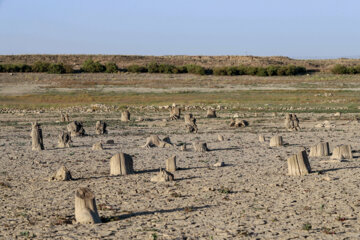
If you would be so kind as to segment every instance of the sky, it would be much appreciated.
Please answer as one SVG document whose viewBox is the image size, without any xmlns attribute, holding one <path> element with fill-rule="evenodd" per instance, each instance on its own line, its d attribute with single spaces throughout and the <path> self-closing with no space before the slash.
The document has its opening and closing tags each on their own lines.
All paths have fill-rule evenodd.
<svg viewBox="0 0 360 240">
<path fill-rule="evenodd" d="M 360 13 L 360 0 L 355 0 L 0 0 L 0 55 L 17 54 L 110 54 L 133 55 L 244 55 L 267 56 L 287 56 L 295 58 L 321 58 L 360 57 Z"/>
</svg>

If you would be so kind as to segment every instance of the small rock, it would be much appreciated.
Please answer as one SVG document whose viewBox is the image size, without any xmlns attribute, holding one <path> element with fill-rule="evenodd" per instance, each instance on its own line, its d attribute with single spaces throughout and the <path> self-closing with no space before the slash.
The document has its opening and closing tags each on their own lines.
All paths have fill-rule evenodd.
<svg viewBox="0 0 360 240">
<path fill-rule="evenodd" d="M 217 167 L 221 167 L 225 166 L 225 163 L 223 162 L 220 162 L 216 163 L 212 166 Z"/>
</svg>

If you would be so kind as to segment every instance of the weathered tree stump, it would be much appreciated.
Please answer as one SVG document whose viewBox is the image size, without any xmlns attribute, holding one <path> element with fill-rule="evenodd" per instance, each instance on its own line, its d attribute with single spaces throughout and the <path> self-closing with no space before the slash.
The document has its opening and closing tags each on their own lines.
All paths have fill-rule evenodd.
<svg viewBox="0 0 360 240">
<path fill-rule="evenodd" d="M 103 150 L 103 146 L 101 142 L 98 142 L 94 144 L 93 143 L 92 150 L 96 151 L 101 150 Z"/>
<path fill-rule="evenodd" d="M 259 142 L 265 142 L 265 137 L 263 135 L 259 135 L 258 138 L 259 138 Z"/>
<path fill-rule="evenodd" d="M 32 139 L 32 150 L 35 151 L 44 150 L 43 138 L 42 134 L 42 130 L 40 126 L 41 125 L 36 122 L 33 122 L 32 125 L 31 135 Z"/>
<path fill-rule="evenodd" d="M 290 131 L 292 131 L 294 127 L 293 124 L 292 120 L 291 119 L 291 114 L 287 113 L 285 117 L 285 119 L 284 124 L 286 129 Z"/>
<path fill-rule="evenodd" d="M 184 142 L 180 147 L 181 152 L 182 151 L 186 151 L 186 143 Z"/>
<path fill-rule="evenodd" d="M 130 121 L 130 112 L 127 110 L 126 110 L 122 112 L 121 116 L 121 120 L 122 122 L 126 122 Z"/>
<path fill-rule="evenodd" d="M 195 152 L 205 152 L 210 150 L 207 148 L 207 144 L 204 142 L 193 142 L 193 147 Z"/>
<path fill-rule="evenodd" d="M 67 181 L 72 180 L 72 177 L 70 172 L 65 166 L 61 166 L 57 171 L 50 179 L 50 180 L 55 181 Z"/>
<path fill-rule="evenodd" d="M 181 113 L 181 111 L 179 107 L 173 106 L 170 111 L 170 115 L 169 119 L 171 120 L 175 120 L 180 119 Z"/>
<path fill-rule="evenodd" d="M 185 122 L 185 126 L 187 130 L 187 132 L 192 133 L 192 132 L 197 133 L 198 131 L 197 125 L 196 123 L 196 119 L 190 112 L 188 115 L 187 113 L 184 117 Z"/>
<path fill-rule="evenodd" d="M 300 129 L 299 123 L 299 119 L 297 118 L 296 114 L 292 114 L 292 118 L 293 126 L 295 131 L 299 131 Z"/>
<path fill-rule="evenodd" d="M 89 188 L 80 188 L 76 190 L 75 195 L 75 218 L 77 223 L 88 224 L 92 224 L 101 223 L 101 220 L 98 214 L 98 213 L 96 205 L 95 196 L 94 195 Z"/>
<path fill-rule="evenodd" d="M 170 172 L 167 171 L 160 168 L 160 172 L 155 176 L 150 179 L 151 182 L 162 182 L 173 181 L 174 179 L 174 175 Z"/>
<path fill-rule="evenodd" d="M 210 109 L 207 110 L 207 114 L 206 117 L 209 118 L 216 118 L 217 116 L 216 117 L 216 113 L 215 109 L 208 108 Z"/>
<path fill-rule="evenodd" d="M 237 118 L 233 119 L 232 119 L 229 126 L 232 127 L 245 127 L 249 125 L 248 121 L 239 119 Z"/>
<path fill-rule="evenodd" d="M 175 172 L 176 170 L 176 156 L 173 156 L 167 159 L 166 160 L 166 171 L 171 172 Z"/>
<path fill-rule="evenodd" d="M 275 136 L 271 138 L 270 141 L 270 147 L 272 147 L 283 146 L 284 142 L 283 144 L 283 140 L 282 136 Z"/>
<path fill-rule="evenodd" d="M 69 115 L 66 113 L 67 114 L 61 113 L 61 116 L 60 121 L 63 122 L 69 122 L 70 120 L 69 119 Z"/>
<path fill-rule="evenodd" d="M 58 148 L 72 147 L 71 146 L 71 135 L 67 132 L 63 132 L 58 135 Z"/>
<path fill-rule="evenodd" d="M 224 137 L 222 135 L 218 134 L 218 141 L 224 141 Z"/>
<path fill-rule="evenodd" d="M 327 142 L 323 143 L 318 143 L 317 145 L 310 148 L 310 152 L 309 156 L 312 157 L 317 157 L 328 156 L 330 155 L 329 144 L 330 143 Z"/>
<path fill-rule="evenodd" d="M 132 174 L 134 173 L 133 166 L 133 160 L 131 156 L 127 154 L 123 153 L 117 153 L 119 154 L 115 154 L 110 160 L 110 175 L 125 175 Z"/>
<path fill-rule="evenodd" d="M 73 137 L 79 136 L 83 136 L 85 135 L 85 131 L 81 122 L 75 121 L 72 122 L 67 125 L 67 131 L 70 132 L 72 138 Z"/>
<path fill-rule="evenodd" d="M 141 147 L 148 148 L 153 147 L 168 148 L 173 147 L 173 146 L 170 141 L 168 137 L 167 137 L 162 140 L 157 136 L 156 135 L 152 135 L 146 139 L 146 144 Z"/>
<path fill-rule="evenodd" d="M 309 162 L 306 151 L 301 151 L 297 154 L 294 154 L 294 155 L 287 159 L 288 165 L 288 174 L 292 176 L 297 176 L 309 174 L 311 171 L 310 163 Z"/>
<path fill-rule="evenodd" d="M 106 127 L 107 129 L 107 124 L 105 122 L 101 121 L 97 121 L 96 123 L 95 130 L 96 134 L 100 135 L 102 134 L 106 134 L 108 133 Z"/>
<path fill-rule="evenodd" d="M 351 159 L 353 158 L 352 154 L 352 150 L 350 145 L 340 145 L 342 146 L 335 147 L 332 154 L 331 159 L 343 160 L 344 159 Z"/>
</svg>

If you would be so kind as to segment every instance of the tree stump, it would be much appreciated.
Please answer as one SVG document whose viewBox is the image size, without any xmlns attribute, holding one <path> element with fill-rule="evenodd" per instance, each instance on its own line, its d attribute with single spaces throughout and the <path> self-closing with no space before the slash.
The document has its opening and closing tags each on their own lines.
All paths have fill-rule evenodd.
<svg viewBox="0 0 360 240">
<path fill-rule="evenodd" d="M 133 160 L 131 156 L 127 154 L 123 153 L 117 153 L 119 154 L 115 154 L 110 160 L 110 175 L 125 175 L 132 174 L 134 173 L 133 166 Z"/>
<path fill-rule="evenodd" d="M 205 152 L 210 150 L 207 148 L 207 144 L 204 142 L 194 142 L 193 145 L 194 151 L 197 152 Z"/>
<path fill-rule="evenodd" d="M 224 137 L 222 135 L 218 134 L 218 141 L 221 141 L 219 142 L 224 141 Z"/>
<path fill-rule="evenodd" d="M 343 160 L 344 159 L 351 159 L 353 158 L 352 154 L 352 150 L 350 145 L 340 145 L 342 146 L 335 147 L 332 154 L 331 159 Z"/>
<path fill-rule="evenodd" d="M 69 115 L 66 113 L 67 114 L 61 113 L 61 116 L 60 121 L 63 122 L 69 122 L 70 120 L 69 119 Z"/>
<path fill-rule="evenodd" d="M 173 106 L 170 111 L 170 115 L 169 119 L 171 120 L 175 120 L 180 119 L 181 113 L 181 111 L 179 107 Z"/>
<path fill-rule="evenodd" d="M 290 131 L 292 131 L 294 126 L 293 127 L 293 123 L 291 119 L 291 116 L 288 112 L 285 117 L 285 119 L 284 124 L 286 129 Z"/>
<path fill-rule="evenodd" d="M 270 141 L 270 147 L 271 147 L 283 146 L 283 140 L 282 136 L 275 136 L 271 138 Z"/>
<path fill-rule="evenodd" d="M 43 140 L 42 131 L 41 127 L 39 126 L 41 125 L 36 122 L 33 122 L 32 125 L 31 135 L 32 139 L 32 150 L 35 151 L 44 150 Z"/>
<path fill-rule="evenodd" d="M 297 154 L 294 154 L 294 155 L 287 159 L 288 165 L 288 174 L 292 176 L 297 176 L 309 174 L 311 171 L 310 163 L 309 162 L 306 151 L 301 151 Z"/>
<path fill-rule="evenodd" d="M 101 142 L 98 142 L 94 144 L 93 143 L 92 150 L 96 151 L 99 150 L 103 150 L 103 146 Z"/>
<path fill-rule="evenodd" d="M 259 138 L 259 142 L 265 142 L 265 137 L 263 135 L 259 135 L 258 138 Z"/>
<path fill-rule="evenodd" d="M 65 166 L 61 166 L 57 171 L 50 179 L 50 180 L 55 181 L 67 181 L 72 180 L 72 177 L 70 172 Z"/>
<path fill-rule="evenodd" d="M 67 132 L 63 132 L 58 135 L 58 148 L 72 147 L 71 146 L 71 137 L 69 133 Z"/>
<path fill-rule="evenodd" d="M 105 122 L 101 121 L 97 121 L 96 123 L 95 130 L 96 134 L 100 135 L 102 134 L 106 134 L 108 133 L 106 127 L 107 129 L 107 124 Z"/>
<path fill-rule="evenodd" d="M 174 175 L 170 172 L 167 171 L 160 168 L 160 172 L 155 176 L 150 179 L 151 182 L 162 182 L 173 181 L 174 179 Z"/>
<path fill-rule="evenodd" d="M 162 140 L 157 136 L 156 135 L 152 135 L 146 139 L 146 144 L 141 147 L 145 148 L 156 147 L 164 148 L 168 148 L 173 147 L 173 146 L 169 140 L 169 138 L 167 137 Z"/>
<path fill-rule="evenodd" d="M 330 154 L 329 147 L 329 143 L 327 142 L 323 143 L 318 143 L 317 145 L 310 148 L 310 152 L 309 156 L 312 157 L 316 157 L 329 156 Z"/>
<path fill-rule="evenodd" d="M 180 147 L 181 152 L 182 151 L 186 151 L 186 143 L 184 142 Z"/>
<path fill-rule="evenodd" d="M 175 172 L 176 170 L 176 156 L 173 156 L 167 159 L 166 160 L 166 171 L 171 172 Z"/>
<path fill-rule="evenodd" d="M 127 109 L 126 111 L 123 111 L 121 115 L 121 120 L 122 122 L 126 122 L 130 121 L 130 113 Z"/>
<path fill-rule="evenodd" d="M 299 131 L 300 129 L 299 123 L 299 119 L 297 118 L 296 114 L 292 114 L 292 117 L 293 127 L 295 131 Z"/>
<path fill-rule="evenodd" d="M 72 122 L 67 125 L 67 131 L 70 132 L 72 138 L 73 137 L 79 136 L 83 136 L 85 135 L 85 131 L 81 122 L 75 121 Z"/>
<path fill-rule="evenodd" d="M 101 223 L 100 217 L 99 217 L 96 205 L 95 197 L 94 195 L 89 188 L 80 188 L 76 190 L 75 195 L 75 218 L 77 223 L 88 224 L 92 224 Z"/>
<path fill-rule="evenodd" d="M 191 113 L 184 115 L 185 126 L 187 130 L 187 132 L 192 133 L 192 132 L 197 133 L 198 131 L 197 125 L 196 123 L 196 119 Z"/>
<path fill-rule="evenodd" d="M 206 117 L 209 118 L 216 118 L 217 116 L 216 117 L 216 113 L 215 109 L 209 109 L 208 108 Z"/>
</svg>

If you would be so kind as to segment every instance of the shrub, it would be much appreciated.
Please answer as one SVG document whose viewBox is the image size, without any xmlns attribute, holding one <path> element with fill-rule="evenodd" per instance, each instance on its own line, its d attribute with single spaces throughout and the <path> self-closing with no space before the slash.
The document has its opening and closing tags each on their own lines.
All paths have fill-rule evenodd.
<svg viewBox="0 0 360 240">
<path fill-rule="evenodd" d="M 227 75 L 227 68 L 225 67 L 217 67 L 213 69 L 213 74 L 215 75 L 222 76 Z"/>
<path fill-rule="evenodd" d="M 276 66 L 269 66 L 266 68 L 266 72 L 268 76 L 273 76 L 277 75 L 278 67 Z"/>
<path fill-rule="evenodd" d="M 128 66 L 127 70 L 129 71 L 127 72 L 138 73 L 144 73 L 148 71 L 149 70 L 145 67 L 137 65 L 131 65 L 129 66 Z"/>
<path fill-rule="evenodd" d="M 71 65 L 67 64 L 64 64 L 63 66 L 65 71 L 65 73 L 69 74 L 70 73 L 74 73 L 75 72 Z"/>
<path fill-rule="evenodd" d="M 32 66 L 32 71 L 35 72 L 48 72 L 48 71 L 50 64 L 51 63 L 49 63 L 38 61 L 39 62 L 35 62 Z"/>
<path fill-rule="evenodd" d="M 198 65 L 189 64 L 191 65 L 186 65 L 187 73 L 197 74 L 201 75 L 205 75 L 206 74 L 206 70 L 205 68 Z"/>
<path fill-rule="evenodd" d="M 115 73 L 119 71 L 119 70 L 116 64 L 112 62 L 108 63 L 106 63 L 105 68 L 106 69 L 105 72 L 108 73 Z"/>
<path fill-rule="evenodd" d="M 338 64 L 334 66 L 331 70 L 332 73 L 337 74 L 347 74 L 349 73 L 347 67 L 343 65 Z"/>
<path fill-rule="evenodd" d="M 48 69 L 48 73 L 55 74 L 62 74 L 66 72 L 63 64 L 50 64 L 49 68 Z"/>
<path fill-rule="evenodd" d="M 159 73 L 159 64 L 154 62 L 151 63 L 150 62 L 147 66 L 147 69 L 149 73 Z"/>
<path fill-rule="evenodd" d="M 261 68 L 257 68 L 256 75 L 259 76 L 267 76 L 267 72 L 265 68 L 259 67 Z"/>
<path fill-rule="evenodd" d="M 254 75 L 252 76 L 256 75 L 257 71 L 258 71 L 257 67 L 248 66 L 245 70 L 246 75 Z"/>
<path fill-rule="evenodd" d="M 81 71 L 92 73 L 104 72 L 105 70 L 105 66 L 100 63 L 99 61 L 95 62 L 91 59 L 87 59 L 83 64 L 81 69 L 83 70 Z"/>
<path fill-rule="evenodd" d="M 160 73 L 164 73 L 169 74 L 174 73 L 176 72 L 175 68 L 176 70 L 176 67 L 172 65 L 166 64 L 160 64 L 159 67 L 159 71 Z"/>
</svg>

